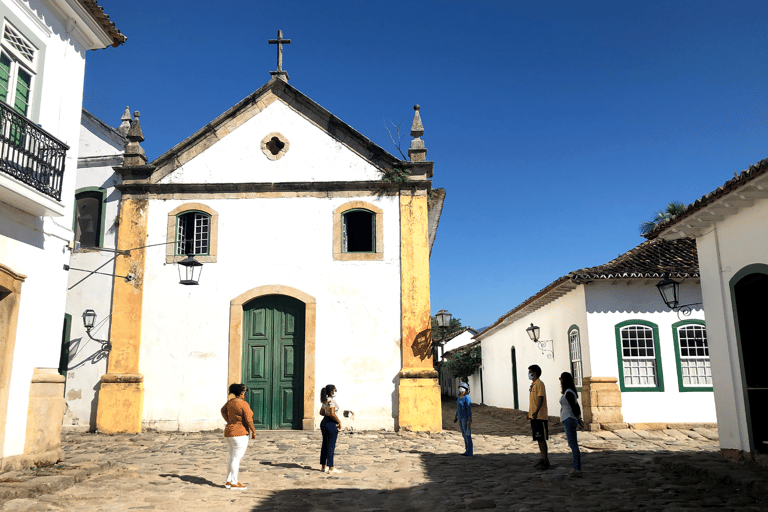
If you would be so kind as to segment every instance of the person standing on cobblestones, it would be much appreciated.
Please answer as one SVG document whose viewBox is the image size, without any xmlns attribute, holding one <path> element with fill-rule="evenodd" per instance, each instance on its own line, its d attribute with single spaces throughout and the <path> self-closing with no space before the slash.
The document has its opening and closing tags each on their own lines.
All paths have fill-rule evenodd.
<svg viewBox="0 0 768 512">
<path fill-rule="evenodd" d="M 564 426 L 568 444 L 572 451 L 573 459 L 573 468 L 569 474 L 571 476 L 577 477 L 581 476 L 581 461 L 580 452 L 577 440 L 577 426 L 583 426 L 584 425 L 581 419 L 581 410 L 577 400 L 578 397 L 574 380 L 572 375 L 568 372 L 563 372 L 560 377 L 561 390 L 562 396 L 560 400 L 561 409 L 560 414 L 561 421 Z"/>
<path fill-rule="evenodd" d="M 473 457 L 473 445 L 471 437 L 472 412 L 471 407 L 471 400 L 469 394 L 469 386 L 466 382 L 462 382 L 459 386 L 459 396 L 457 400 L 457 410 L 454 422 L 458 420 L 465 445 L 465 452 L 461 455 L 466 456 Z"/>
<path fill-rule="evenodd" d="M 238 475 L 240 462 L 248 447 L 248 437 L 249 431 L 251 439 L 255 439 L 255 430 L 253 422 L 253 413 L 246 399 L 247 387 L 243 384 L 232 384 L 229 388 L 229 393 L 235 396 L 222 407 L 221 414 L 227 423 L 224 434 L 228 447 L 228 474 L 225 486 L 228 489 L 244 490 L 248 487 L 238 481 Z"/>
<path fill-rule="evenodd" d="M 330 474 L 341 473 L 342 471 L 334 468 L 334 459 L 335 447 L 339 429 L 341 428 L 341 423 L 336 414 L 338 406 L 334 399 L 337 392 L 335 385 L 330 384 L 321 389 L 321 399 L 322 405 L 320 413 L 324 418 L 321 422 L 322 442 L 320 460 L 322 467 L 322 471 Z"/>
<path fill-rule="evenodd" d="M 548 413 L 545 387 L 540 378 L 542 371 L 538 365 L 532 365 L 528 367 L 529 372 L 528 376 L 532 383 L 529 389 L 529 408 L 528 417 L 531 422 L 533 440 L 537 441 L 541 452 L 541 460 L 536 463 L 534 467 L 538 469 L 550 469 L 550 464 L 548 457 L 548 449 L 547 445 L 548 433 Z"/>
</svg>

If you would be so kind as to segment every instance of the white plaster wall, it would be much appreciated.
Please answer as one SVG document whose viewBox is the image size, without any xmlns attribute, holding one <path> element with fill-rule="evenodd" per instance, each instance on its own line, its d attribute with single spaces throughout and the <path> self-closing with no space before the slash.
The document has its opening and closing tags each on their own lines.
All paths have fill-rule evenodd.
<svg viewBox="0 0 768 512">
<path fill-rule="evenodd" d="M 738 214 L 727 218 L 716 224 L 713 230 L 697 238 L 697 247 L 701 269 L 702 285 L 711 353 L 718 426 L 721 448 L 751 451 L 745 408 L 744 386 L 736 337 L 733 307 L 729 284 L 734 275 L 747 265 L 758 263 L 768 264 L 768 236 L 765 224 L 768 217 L 768 200 L 759 200 L 752 207 L 741 210 Z"/>
<path fill-rule="evenodd" d="M 580 286 L 565 295 L 522 318 L 482 338 L 484 401 L 486 405 L 508 408 L 514 408 L 511 356 L 511 346 L 516 348 L 518 398 L 520 410 L 529 411 L 529 393 L 528 366 L 536 364 L 542 368 L 541 380 L 546 385 L 548 412 L 549 416 L 559 416 L 559 400 L 561 395 L 559 381 L 559 377 L 562 372 L 570 372 L 570 357 L 568 341 L 568 331 L 570 326 L 575 324 L 580 328 L 584 375 L 589 375 L 589 356 L 586 352 L 588 333 L 585 309 L 584 287 Z M 544 340 L 554 340 L 554 359 L 548 359 L 530 339 L 525 329 L 532 323 L 540 327 L 540 337 Z M 551 348 L 553 344 L 549 343 L 546 348 Z"/>
<path fill-rule="evenodd" d="M 443 350 L 441 360 L 445 359 L 445 353 L 455 349 L 473 342 L 473 338 L 474 334 L 470 331 L 466 331 L 461 334 L 450 340 L 443 345 Z"/>
<path fill-rule="evenodd" d="M 165 265 L 165 247 L 147 248 L 140 368 L 145 377 L 144 423 L 147 427 L 188 430 L 223 428 L 219 410 L 226 399 L 229 334 L 230 300 L 251 289 L 263 285 L 287 285 L 315 297 L 317 304 L 316 341 L 316 407 L 319 411 L 319 388 L 331 382 L 339 388 L 339 408 L 355 412 L 355 429 L 394 429 L 395 379 L 400 369 L 400 315 L 399 202 L 398 197 L 350 197 L 342 198 L 196 199 L 219 213 L 218 262 L 204 265 L 200 285 L 191 287 L 179 285 L 176 265 Z M 370 202 L 383 210 L 384 236 L 384 261 L 333 261 L 332 256 L 333 209 L 353 199 Z M 151 200 L 148 212 L 149 244 L 166 242 L 167 213 L 186 202 L 178 200 Z"/>
<path fill-rule="evenodd" d="M 97 315 L 97 323 L 91 334 L 95 339 L 108 340 L 110 335 L 113 278 L 108 276 L 70 270 L 68 278 L 66 312 L 73 317 L 70 341 L 70 354 L 65 393 L 68 409 L 64 422 L 65 426 L 71 425 L 90 430 L 96 429 L 96 405 L 101 376 L 106 373 L 107 359 L 98 357 L 102 345 L 88 337 L 82 322 L 82 313 L 87 309 L 93 309 Z M 111 167 L 121 165 L 125 141 L 83 114 L 81 122 L 80 155 L 77 172 L 76 190 L 87 187 L 99 187 L 105 189 L 107 200 L 104 211 L 104 248 L 114 249 L 116 245 L 117 230 L 116 221 L 121 193 L 114 187 L 120 180 Z M 114 273 L 115 252 L 84 248 L 71 254 L 70 263 L 71 268 L 94 269 L 104 273 Z"/>
<path fill-rule="evenodd" d="M 23 453 L 31 377 L 35 368 L 57 368 L 59 360 L 67 277 L 62 267 L 70 258 L 65 246 L 72 238 L 70 220 L 60 217 L 35 218 L 3 203 L 0 207 L 0 261 L 15 271 L 29 276 L 23 284 L 8 402 L 4 457 Z M 40 46 L 39 63 L 33 87 L 33 106 L 28 116 L 50 133 L 70 146 L 67 153 L 61 202 L 66 212 L 71 211 L 74 190 L 79 124 L 83 85 L 85 54 L 80 43 L 72 37 L 41 3 L 33 1 L 30 5 L 6 1 L 0 7 L 0 14 L 12 21 L 15 26 Z"/>
<path fill-rule="evenodd" d="M 689 317 L 680 317 L 665 306 L 655 285 L 656 281 L 650 282 L 633 282 L 629 285 L 624 281 L 595 281 L 585 286 L 589 334 L 588 343 L 582 336 L 582 349 L 589 352 L 591 359 L 591 375 L 597 377 L 619 377 L 615 324 L 632 319 L 644 320 L 655 323 L 658 327 L 664 387 L 664 392 L 622 391 L 622 411 L 625 422 L 715 422 L 714 398 L 712 392 L 679 392 L 678 376 L 672 325 L 682 318 L 704 320 L 703 306 L 697 306 Z M 700 286 L 691 279 L 682 283 L 680 287 L 680 296 L 683 303 L 702 302 Z M 712 341 L 707 324 L 708 340 Z"/>
<path fill-rule="evenodd" d="M 376 168 L 320 129 L 279 99 L 219 141 L 211 148 L 191 160 L 161 180 L 160 183 L 199 183 L 300 182 L 323 181 L 357 181 L 380 180 L 382 175 Z M 261 149 L 261 140 L 271 132 L 278 132 L 287 138 L 290 144 L 289 149 L 281 159 L 275 161 L 269 160 Z"/>
</svg>

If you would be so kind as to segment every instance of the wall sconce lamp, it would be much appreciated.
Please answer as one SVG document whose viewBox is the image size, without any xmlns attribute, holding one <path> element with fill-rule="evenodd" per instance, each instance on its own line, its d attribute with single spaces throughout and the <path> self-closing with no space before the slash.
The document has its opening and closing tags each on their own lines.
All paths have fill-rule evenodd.
<svg viewBox="0 0 768 512">
<path fill-rule="evenodd" d="M 86 332 L 89 338 L 101 344 L 101 350 L 105 352 L 109 352 L 111 350 L 112 346 L 110 341 L 97 339 L 91 336 L 91 330 L 93 329 L 95 322 L 97 316 L 94 310 L 90 309 L 86 309 L 82 314 L 83 324 L 86 330 Z"/>
<path fill-rule="evenodd" d="M 446 332 L 450 325 L 452 319 L 452 315 L 449 311 L 445 310 L 440 310 L 435 316 L 438 327 L 440 327 L 441 333 L 440 343 L 442 343 L 446 336 Z M 433 339 L 433 358 L 434 362 L 437 362 L 437 346 L 435 345 Z"/>
<path fill-rule="evenodd" d="M 179 283 L 183 285 L 198 285 L 202 269 L 203 264 L 195 259 L 193 254 L 190 248 L 188 248 L 186 258 L 178 262 L 179 268 Z M 124 276 L 108 273 L 99 272 L 95 270 L 89 270 L 70 267 L 66 263 L 63 267 L 65 271 L 71 270 L 123 278 L 128 283 L 136 278 L 131 272 Z M 176 244 L 176 241 L 158 244 L 153 244 L 126 250 L 116 250 L 101 248 L 99 249 L 110 251 L 120 255 L 130 256 L 130 251 L 152 247 L 165 245 Z"/>
<path fill-rule="evenodd" d="M 554 360 L 553 341 L 551 340 L 539 340 L 540 332 L 540 328 L 531 323 L 530 327 L 526 328 L 526 331 L 532 341 L 536 343 L 542 354 L 546 355 L 547 359 Z M 552 348 L 547 350 L 546 345 L 547 343 L 552 343 Z"/>
<path fill-rule="evenodd" d="M 668 272 L 664 274 L 664 278 L 655 285 L 659 291 L 666 306 L 676 312 L 679 319 L 681 311 L 684 316 L 689 316 L 692 310 L 690 306 L 700 305 L 703 303 L 694 303 L 682 305 L 679 304 L 679 289 L 680 283 L 670 278 L 670 274 Z"/>
</svg>

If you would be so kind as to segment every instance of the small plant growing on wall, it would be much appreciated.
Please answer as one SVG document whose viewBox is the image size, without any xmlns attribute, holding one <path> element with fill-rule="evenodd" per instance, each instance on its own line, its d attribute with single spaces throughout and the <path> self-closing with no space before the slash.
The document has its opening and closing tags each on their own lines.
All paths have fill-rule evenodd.
<svg viewBox="0 0 768 512">
<path fill-rule="evenodd" d="M 393 168 L 382 171 L 382 181 L 390 183 L 404 183 L 408 182 L 411 173 L 409 169 Z"/>
</svg>

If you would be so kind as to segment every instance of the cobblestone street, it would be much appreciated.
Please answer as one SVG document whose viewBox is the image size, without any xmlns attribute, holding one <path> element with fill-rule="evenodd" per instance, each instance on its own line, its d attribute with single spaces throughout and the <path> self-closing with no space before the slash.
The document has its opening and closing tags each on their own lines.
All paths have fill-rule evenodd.
<svg viewBox="0 0 768 512">
<path fill-rule="evenodd" d="M 443 402 L 443 433 L 341 432 L 337 448 L 337 467 L 345 472 L 332 477 L 319 471 L 319 462 L 320 432 L 284 431 L 261 432 L 250 445 L 241 467 L 240 480 L 249 486 L 244 492 L 224 489 L 226 450 L 221 432 L 192 434 L 148 432 L 140 435 L 110 436 L 80 433 L 64 434 L 65 461 L 51 469 L 0 473 L 0 501 L 3 511 L 84 511 L 174 510 L 193 511 L 225 510 L 242 511 L 389 511 L 393 512 L 466 510 L 555 511 L 713 510 L 768 510 L 768 478 L 765 469 L 723 461 L 719 453 L 716 431 L 707 429 L 651 431 L 579 432 L 584 470 L 583 478 L 567 478 L 572 459 L 561 426 L 551 428 L 550 457 L 554 467 L 546 472 L 532 469 L 539 452 L 530 437 L 524 413 L 475 405 L 474 410 L 475 458 L 462 458 L 463 442 L 453 422 L 454 403 Z"/>
</svg>

